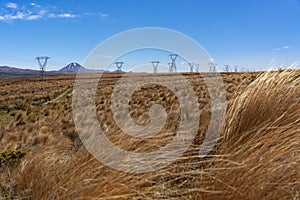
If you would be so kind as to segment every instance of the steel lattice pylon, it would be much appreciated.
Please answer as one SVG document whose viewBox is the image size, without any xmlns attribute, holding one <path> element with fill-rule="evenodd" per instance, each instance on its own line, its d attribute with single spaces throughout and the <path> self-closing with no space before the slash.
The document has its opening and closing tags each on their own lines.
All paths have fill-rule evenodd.
<svg viewBox="0 0 300 200">
<path fill-rule="evenodd" d="M 40 69 L 40 76 L 42 80 L 44 80 L 46 67 L 47 63 L 50 58 L 51 57 L 45 56 L 42 56 L 34 58 L 36 59 L 39 65 Z"/>
<path fill-rule="evenodd" d="M 176 60 L 178 56 L 177 54 L 170 54 L 170 57 L 172 61 L 172 63 L 169 63 L 169 67 L 170 67 L 169 71 L 172 72 L 177 72 Z"/>
<path fill-rule="evenodd" d="M 160 63 L 160 61 L 154 61 L 150 62 L 152 63 L 154 69 L 154 73 L 158 73 L 158 67 Z"/>
<path fill-rule="evenodd" d="M 122 67 L 124 64 L 124 62 L 115 62 L 115 63 L 117 67 L 117 72 L 122 72 Z"/>
</svg>

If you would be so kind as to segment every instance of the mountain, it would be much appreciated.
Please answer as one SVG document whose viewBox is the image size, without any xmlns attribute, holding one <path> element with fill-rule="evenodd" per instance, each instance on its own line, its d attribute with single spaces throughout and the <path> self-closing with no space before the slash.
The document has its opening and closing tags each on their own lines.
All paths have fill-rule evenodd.
<svg viewBox="0 0 300 200">
<path fill-rule="evenodd" d="M 59 70 L 60 72 L 69 73 L 76 73 L 80 70 L 82 72 L 84 72 L 88 70 L 84 68 L 84 67 L 77 63 L 71 63 Z"/>
<path fill-rule="evenodd" d="M 40 70 L 22 69 L 14 67 L 4 66 L 0 66 L 0 80 L 21 79 L 19 78 L 33 78 L 40 77 Z M 53 71 L 47 71 L 46 73 L 45 71 L 45 76 L 54 76 L 61 75 L 65 74 L 63 72 Z"/>
<path fill-rule="evenodd" d="M 15 75 L 39 75 L 40 72 L 38 70 L 22 69 L 17 68 L 13 67 L 4 66 L 0 66 L 0 74 Z"/>
<path fill-rule="evenodd" d="M 80 73 L 97 73 L 110 72 L 106 70 L 97 70 L 87 69 L 79 64 L 74 62 L 75 63 L 71 63 L 59 70 L 59 72 L 61 72 L 69 74 L 77 74 L 80 69 Z"/>
<path fill-rule="evenodd" d="M 40 70 L 24 69 L 22 69 L 14 67 L 4 66 L 0 66 L 0 80 L 14 79 L 23 78 L 30 78 L 39 77 L 40 75 Z M 87 69 L 82 66 L 79 64 L 74 62 L 69 64 L 61 69 L 57 71 L 47 71 L 45 72 L 45 76 L 53 76 L 69 74 L 76 74 L 80 69 L 80 73 L 99 73 L 110 72 L 106 70 L 95 70 Z"/>
</svg>

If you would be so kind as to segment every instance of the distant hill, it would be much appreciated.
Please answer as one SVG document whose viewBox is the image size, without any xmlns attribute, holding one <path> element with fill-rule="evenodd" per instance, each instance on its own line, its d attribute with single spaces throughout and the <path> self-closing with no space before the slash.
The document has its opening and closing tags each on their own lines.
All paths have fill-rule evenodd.
<svg viewBox="0 0 300 200">
<path fill-rule="evenodd" d="M 40 70 L 22 69 L 14 67 L 4 66 L 0 66 L 0 80 L 20 79 L 23 78 L 35 78 L 40 76 Z M 63 73 L 62 72 L 54 71 L 48 71 L 44 73 L 47 76 L 52 76 L 63 75 Z"/>
<path fill-rule="evenodd" d="M 4 66 L 0 66 L 0 80 L 20 79 L 25 78 L 36 78 L 40 76 L 40 71 L 38 70 L 26 69 L 22 69 L 14 67 Z M 44 73 L 47 76 L 56 76 L 65 74 L 63 72 L 55 71 L 48 71 Z"/>
<path fill-rule="evenodd" d="M 73 63 L 71 63 L 59 70 L 59 72 L 61 72 L 71 74 L 69 73 L 74 74 L 78 73 L 78 71 L 81 73 L 91 73 L 108 72 L 110 71 L 102 70 L 95 70 L 87 69 L 79 64 L 75 62 Z"/>
<path fill-rule="evenodd" d="M 60 72 L 71 73 L 76 73 L 80 70 L 83 71 L 87 71 L 84 67 L 77 63 L 71 63 L 59 70 Z"/>
<path fill-rule="evenodd" d="M 35 70 L 26 69 L 22 69 L 13 67 L 4 66 L 0 66 L 0 74 L 15 75 L 39 75 L 39 71 Z"/>
<path fill-rule="evenodd" d="M 23 78 L 30 78 L 39 77 L 40 75 L 40 70 L 24 69 L 22 69 L 14 67 L 4 66 L 0 66 L 0 80 L 14 79 Z M 53 76 L 69 74 L 76 74 L 80 69 L 80 73 L 99 73 L 108 72 L 110 71 L 98 70 L 93 70 L 87 69 L 82 66 L 79 64 L 74 62 L 69 64 L 61 69 L 57 71 L 46 71 L 45 74 L 47 76 Z"/>
</svg>

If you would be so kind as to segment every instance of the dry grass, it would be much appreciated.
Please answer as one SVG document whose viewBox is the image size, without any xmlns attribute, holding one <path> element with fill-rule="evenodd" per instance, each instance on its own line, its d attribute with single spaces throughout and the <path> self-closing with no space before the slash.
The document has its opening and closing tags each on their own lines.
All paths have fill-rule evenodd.
<svg viewBox="0 0 300 200">
<path fill-rule="evenodd" d="M 224 74 L 227 97 L 230 101 L 226 117 L 224 131 L 213 154 L 203 159 L 199 158 L 198 153 L 210 119 L 210 97 L 203 81 L 196 79 L 194 75 L 186 75 L 193 86 L 202 110 L 198 133 L 193 144 L 185 154 L 174 163 L 163 169 L 153 172 L 141 174 L 130 174 L 117 171 L 103 165 L 87 152 L 78 139 L 75 131 L 71 113 L 71 97 L 66 97 L 58 102 L 43 106 L 43 109 L 28 108 L 25 113 L 13 115 L 14 123 L 11 127 L 0 127 L 5 134 L 0 141 L 4 146 L 8 143 L 15 144 L 21 140 L 21 148 L 28 148 L 33 152 L 25 158 L 11 177 L 14 183 L 12 196 L 16 195 L 30 199 L 300 199 L 300 193 L 300 143 L 300 109 L 299 105 L 300 97 L 300 80 L 295 72 L 264 73 L 256 79 L 254 74 Z M 122 133 L 113 121 L 109 101 L 114 84 L 119 79 L 118 75 L 112 75 L 105 78 L 99 86 L 98 96 L 96 102 L 99 121 L 105 132 L 114 143 L 125 149 L 138 152 L 146 152 L 155 150 L 169 141 L 178 127 L 174 126 L 178 109 L 175 96 L 165 88 L 161 87 L 151 86 L 135 92 L 130 103 L 131 109 L 131 117 L 137 122 L 143 124 L 149 123 L 148 115 L 142 115 L 155 102 L 165 107 L 171 117 L 161 133 L 148 140 L 134 140 Z M 16 133 L 23 129 L 26 136 L 20 136 Z M 16 125 L 22 118 L 27 125 Z M 7 133 L 11 136 L 11 140 L 7 138 Z M 39 117 L 34 118 L 32 113 Z"/>
<path fill-rule="evenodd" d="M 219 190 L 229 199 L 239 199 L 243 198 L 254 199 L 300 199 L 300 154 L 299 150 L 300 144 L 300 109 L 299 105 L 300 101 L 300 79 L 294 79 L 295 72 L 283 72 L 281 73 L 267 73 L 262 75 L 248 87 L 246 91 L 232 101 L 229 106 L 223 138 L 219 141 L 219 145 L 216 154 L 219 156 L 212 159 L 214 163 L 212 169 L 207 169 L 208 175 L 205 186 L 213 190 Z M 209 194 L 202 197 L 211 197 L 215 199 L 224 199 L 224 195 L 212 196 Z"/>
</svg>

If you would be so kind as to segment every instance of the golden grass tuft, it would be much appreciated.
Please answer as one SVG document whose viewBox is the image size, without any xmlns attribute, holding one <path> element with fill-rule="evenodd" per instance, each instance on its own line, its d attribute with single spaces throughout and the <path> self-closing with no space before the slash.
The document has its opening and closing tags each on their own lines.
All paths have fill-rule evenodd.
<svg viewBox="0 0 300 200">
<path fill-rule="evenodd" d="M 240 94 L 235 97 L 230 103 L 227 111 L 224 131 L 213 154 L 203 159 L 198 158 L 198 154 L 203 135 L 199 134 L 190 148 L 179 160 L 164 169 L 139 175 L 123 173 L 109 168 L 100 163 L 87 152 L 82 146 L 72 151 L 72 142 L 66 139 L 59 142 L 46 145 L 27 156 L 20 166 L 16 186 L 20 196 L 28 196 L 32 199 L 90 199 L 94 198 L 101 199 L 298 199 L 300 188 L 300 156 L 299 149 L 300 133 L 299 105 L 300 83 L 299 79 L 293 79 L 294 72 L 284 72 L 280 73 L 267 73 L 259 77 Z M 143 152 L 153 149 L 152 145 L 161 143 L 149 143 L 145 141 L 141 144 L 135 141 L 126 140 L 127 149 Z M 210 114 L 209 108 L 205 108 L 201 115 L 200 128 L 201 133 L 205 132 Z M 155 139 L 161 141 L 168 140 L 173 136 L 166 133 L 160 135 Z M 120 135 L 115 132 L 115 136 L 110 134 L 110 139 L 121 142 Z M 137 117 L 138 113 L 131 113 Z M 62 123 L 68 123 L 65 119 Z"/>
<path fill-rule="evenodd" d="M 222 195 L 205 195 L 202 197 L 209 197 L 215 199 L 245 199 L 296 199 L 300 198 L 300 154 L 299 150 L 300 146 L 300 109 L 299 105 L 300 101 L 300 93 L 299 80 L 293 80 L 294 72 L 284 72 L 280 73 L 267 73 L 260 76 L 239 96 L 232 101 L 230 103 L 226 118 L 226 124 L 223 136 L 219 142 L 218 149 L 216 153 L 217 157 L 213 158 L 213 167 L 207 170 L 208 175 L 205 179 L 204 184 L 209 190 L 217 190 L 222 192 Z"/>
</svg>

